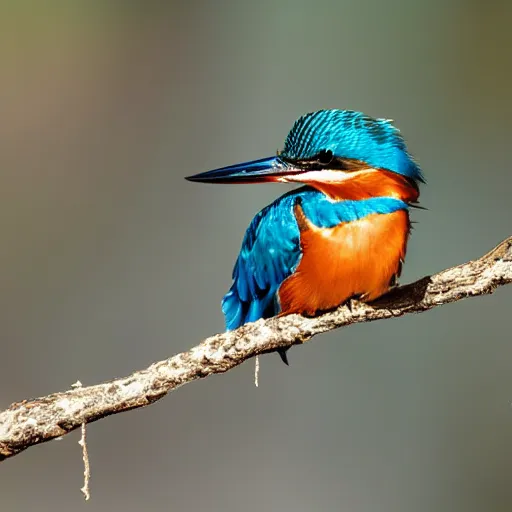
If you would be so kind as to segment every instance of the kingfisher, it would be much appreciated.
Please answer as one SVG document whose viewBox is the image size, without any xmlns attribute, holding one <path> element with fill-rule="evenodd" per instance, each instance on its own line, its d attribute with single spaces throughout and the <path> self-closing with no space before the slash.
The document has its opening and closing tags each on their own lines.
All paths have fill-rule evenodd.
<svg viewBox="0 0 512 512">
<path fill-rule="evenodd" d="M 409 209 L 418 205 L 420 183 L 425 183 L 421 169 L 408 151 L 403 137 L 391 120 L 376 118 L 351 110 L 330 109 L 308 113 L 297 119 L 286 137 L 283 150 L 275 156 L 221 168 L 187 177 L 189 181 L 221 184 L 282 183 L 298 183 L 302 186 L 283 195 L 261 210 L 253 219 L 246 232 L 232 274 L 232 286 L 221 302 L 227 330 L 232 330 L 259 319 L 296 313 L 305 316 L 312 316 L 347 303 L 352 299 L 370 302 L 380 297 L 396 285 L 404 261 L 411 228 Z M 283 362 L 288 365 L 287 349 L 280 349 L 279 353 Z"/>
</svg>

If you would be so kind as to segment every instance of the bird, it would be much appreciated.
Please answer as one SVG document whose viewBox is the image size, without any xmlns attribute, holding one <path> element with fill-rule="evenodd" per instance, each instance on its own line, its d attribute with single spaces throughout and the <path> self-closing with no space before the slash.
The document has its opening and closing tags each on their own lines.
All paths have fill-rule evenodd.
<svg viewBox="0 0 512 512">
<path fill-rule="evenodd" d="M 421 168 L 409 152 L 402 134 L 392 120 L 371 117 L 355 110 L 326 109 L 308 113 L 297 119 L 285 139 L 284 148 L 274 156 L 220 168 L 187 177 L 189 181 L 216 184 L 295 183 L 301 186 L 283 195 L 257 213 L 247 229 L 233 270 L 231 287 L 221 302 L 227 330 L 233 330 L 249 322 L 293 313 L 308 317 L 351 303 L 352 298 L 368 303 L 382 296 L 397 284 L 405 258 L 408 240 L 411 231 L 410 208 L 419 207 L 420 184 L 426 183 Z M 288 365 L 287 349 L 279 349 L 278 353 L 284 363 Z"/>
</svg>

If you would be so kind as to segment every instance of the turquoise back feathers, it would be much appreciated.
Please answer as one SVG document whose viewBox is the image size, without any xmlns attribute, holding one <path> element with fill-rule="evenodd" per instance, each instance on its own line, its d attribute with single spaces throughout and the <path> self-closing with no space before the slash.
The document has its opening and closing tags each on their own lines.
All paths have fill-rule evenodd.
<svg viewBox="0 0 512 512">
<path fill-rule="evenodd" d="M 313 158 L 321 152 L 330 150 L 335 158 L 351 159 L 365 162 L 377 168 L 381 168 L 400 174 L 417 181 L 424 181 L 420 168 L 409 154 L 404 140 L 398 129 L 389 120 L 372 118 L 360 112 L 332 109 L 334 110 L 322 110 L 304 115 L 295 122 L 286 139 L 283 151 L 279 156 L 291 160 L 305 160 Z"/>
</svg>

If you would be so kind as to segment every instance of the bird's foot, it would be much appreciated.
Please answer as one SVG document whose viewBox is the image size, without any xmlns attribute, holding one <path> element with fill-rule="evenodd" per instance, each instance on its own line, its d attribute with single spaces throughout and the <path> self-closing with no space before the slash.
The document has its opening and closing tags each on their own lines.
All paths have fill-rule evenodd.
<svg viewBox="0 0 512 512">
<path fill-rule="evenodd" d="M 354 307 L 355 306 L 356 306 L 358 301 L 363 297 L 360 296 L 356 296 L 349 298 L 345 303 L 345 305 L 352 314 Z"/>
</svg>

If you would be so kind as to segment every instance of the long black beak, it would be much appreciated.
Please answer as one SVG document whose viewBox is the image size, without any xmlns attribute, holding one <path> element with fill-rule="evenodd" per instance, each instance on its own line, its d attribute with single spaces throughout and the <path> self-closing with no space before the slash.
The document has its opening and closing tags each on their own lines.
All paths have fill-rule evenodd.
<svg viewBox="0 0 512 512">
<path fill-rule="evenodd" d="M 190 181 L 195 182 L 226 184 L 259 183 L 280 181 L 284 176 L 297 173 L 298 170 L 278 157 L 271 157 L 234 165 L 217 169 L 184 178 Z"/>
</svg>

